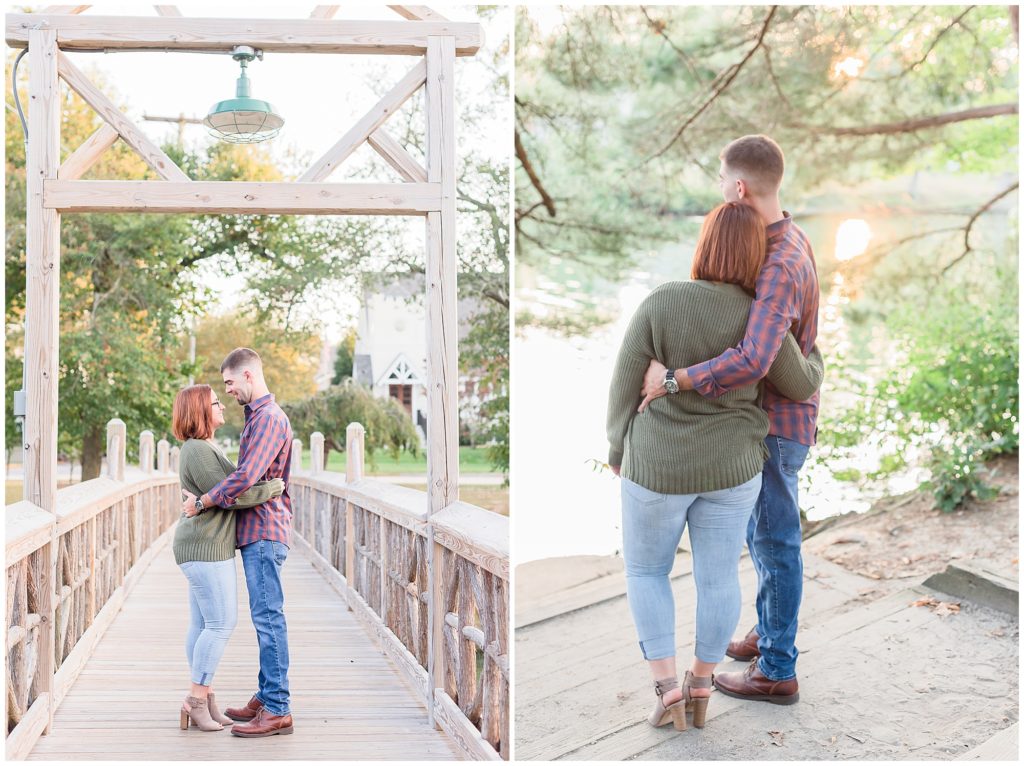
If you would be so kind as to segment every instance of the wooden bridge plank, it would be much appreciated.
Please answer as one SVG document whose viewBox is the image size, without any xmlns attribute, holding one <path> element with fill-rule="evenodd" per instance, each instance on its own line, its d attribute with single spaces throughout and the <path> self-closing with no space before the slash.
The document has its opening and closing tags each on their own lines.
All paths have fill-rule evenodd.
<svg viewBox="0 0 1024 766">
<path fill-rule="evenodd" d="M 187 688 L 188 672 L 183 645 L 188 616 L 185 579 L 177 569 L 169 547 L 161 551 L 137 585 L 55 715 L 52 733 L 41 738 L 28 758 L 40 760 L 325 760 L 350 759 L 457 760 L 461 756 L 447 735 L 428 725 L 426 710 L 388 657 L 381 652 L 336 592 L 295 547 L 284 570 L 291 659 L 290 675 L 295 734 L 267 739 L 242 739 L 223 732 L 180 731 L 177 712 Z M 256 637 L 247 613 L 247 596 L 240 561 L 236 559 L 239 591 L 239 621 L 217 673 L 215 688 L 222 706 L 241 704 L 253 691 L 258 664 Z"/>
</svg>

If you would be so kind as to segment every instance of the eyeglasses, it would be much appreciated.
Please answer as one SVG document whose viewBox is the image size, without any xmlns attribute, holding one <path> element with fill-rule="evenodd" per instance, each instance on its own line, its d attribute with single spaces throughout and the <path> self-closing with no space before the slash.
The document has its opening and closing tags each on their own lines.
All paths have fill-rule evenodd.
<svg viewBox="0 0 1024 766">
<path fill-rule="evenodd" d="M 225 409 L 225 405 L 221 402 L 219 400 L 215 400 L 210 404 L 213 406 L 218 406 L 222 409 Z"/>
</svg>

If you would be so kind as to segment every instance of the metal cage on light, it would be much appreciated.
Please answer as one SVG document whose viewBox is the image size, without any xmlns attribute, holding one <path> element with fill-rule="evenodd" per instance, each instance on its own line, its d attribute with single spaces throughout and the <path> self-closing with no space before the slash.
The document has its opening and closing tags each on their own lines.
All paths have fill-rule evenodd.
<svg viewBox="0 0 1024 766">
<path fill-rule="evenodd" d="M 213 105 L 203 123 L 214 137 L 226 142 L 242 144 L 262 142 L 275 137 L 284 125 L 284 120 L 269 102 L 251 97 L 250 82 L 245 72 L 249 62 L 256 58 L 262 59 L 263 52 L 248 46 L 235 46 L 231 57 L 241 65 L 241 74 L 237 81 L 235 98 L 224 100 Z"/>
</svg>

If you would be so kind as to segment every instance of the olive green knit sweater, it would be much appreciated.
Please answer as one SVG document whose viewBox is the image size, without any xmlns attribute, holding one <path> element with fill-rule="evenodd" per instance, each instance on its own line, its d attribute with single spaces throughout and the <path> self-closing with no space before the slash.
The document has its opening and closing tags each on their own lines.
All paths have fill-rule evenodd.
<svg viewBox="0 0 1024 766">
<path fill-rule="evenodd" d="M 767 454 L 763 441 L 769 430 L 768 416 L 760 406 L 760 385 L 742 387 L 711 400 L 694 391 L 682 391 L 653 400 L 643 414 L 637 414 L 644 375 L 652 358 L 675 370 L 712 359 L 743 340 L 752 298 L 737 285 L 700 281 L 666 283 L 655 289 L 641 304 L 630 323 L 616 363 L 609 394 L 607 433 L 610 444 L 609 465 L 621 465 L 621 476 L 657 493 L 692 494 L 719 490 L 743 484 L 761 471 Z M 785 396 L 798 402 L 810 398 L 821 384 L 825 367 L 816 347 L 806 359 L 791 333 L 786 338 L 766 378 Z"/>
<path fill-rule="evenodd" d="M 234 511 L 253 507 L 283 493 L 284 484 L 281 479 L 260 482 L 241 494 L 229 511 L 214 506 L 207 508 L 200 514 L 191 518 L 183 515 L 178 524 L 173 541 L 173 550 L 177 564 L 193 561 L 220 561 L 233 558 L 236 545 L 236 519 Z M 234 472 L 236 468 L 218 448 L 204 440 L 189 439 L 182 446 L 179 456 L 179 475 L 182 488 L 199 497 L 208 492 L 227 476 Z"/>
</svg>

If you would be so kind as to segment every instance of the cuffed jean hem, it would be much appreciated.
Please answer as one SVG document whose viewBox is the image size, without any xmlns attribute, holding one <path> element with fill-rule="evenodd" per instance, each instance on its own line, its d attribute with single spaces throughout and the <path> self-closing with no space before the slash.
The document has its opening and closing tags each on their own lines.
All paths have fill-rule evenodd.
<svg viewBox="0 0 1024 766">
<path fill-rule="evenodd" d="M 651 661 L 670 658 L 676 655 L 674 634 L 669 634 L 638 642 L 645 660 Z"/>
<path fill-rule="evenodd" d="M 694 655 L 698 661 L 707 663 L 716 664 L 720 662 L 724 659 L 727 646 L 721 647 L 713 646 L 697 641 L 695 645 Z"/>
<path fill-rule="evenodd" d="M 796 674 L 795 671 L 790 675 L 777 676 L 768 670 L 764 661 L 763 657 L 759 657 L 757 665 L 761 673 L 770 680 L 775 681 L 784 681 L 796 678 Z"/>
</svg>

